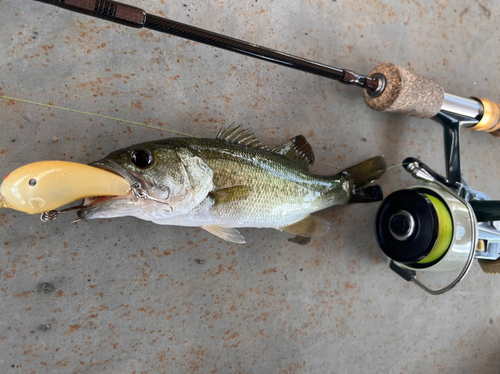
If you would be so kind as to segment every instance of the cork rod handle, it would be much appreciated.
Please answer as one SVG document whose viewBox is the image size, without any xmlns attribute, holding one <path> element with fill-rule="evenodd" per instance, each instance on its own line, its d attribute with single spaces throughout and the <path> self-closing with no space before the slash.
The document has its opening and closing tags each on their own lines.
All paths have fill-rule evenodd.
<svg viewBox="0 0 500 374">
<path fill-rule="evenodd" d="M 384 111 L 403 114 L 421 118 L 430 118 L 436 115 L 440 110 L 444 101 L 444 90 L 439 84 L 432 80 L 408 71 L 391 63 L 385 63 L 376 67 L 370 72 L 369 76 L 382 75 L 385 77 L 385 88 L 381 94 L 376 97 L 371 96 L 369 92 L 365 91 L 364 94 L 365 101 L 370 108 L 379 111 Z"/>
</svg>

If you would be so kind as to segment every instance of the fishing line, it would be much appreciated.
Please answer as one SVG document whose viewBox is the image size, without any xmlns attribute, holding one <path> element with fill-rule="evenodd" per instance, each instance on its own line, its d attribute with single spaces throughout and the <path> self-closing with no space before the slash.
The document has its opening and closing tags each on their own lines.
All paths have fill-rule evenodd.
<svg viewBox="0 0 500 374">
<path fill-rule="evenodd" d="M 198 138 L 198 136 L 193 135 L 189 134 L 156 126 L 148 125 L 141 123 L 123 119 L 99 114 L 90 112 L 82 111 L 74 109 L 41 103 L 33 101 L 22 99 L 5 96 L 0 96 L 0 99 L 10 100 L 20 102 L 26 103 L 49 108 L 54 109 L 63 110 L 75 113 L 107 119 L 148 128 L 172 133 L 185 136 Z M 330 167 L 334 169 L 340 169 L 339 167 L 326 163 L 319 161 L 315 161 L 315 163 Z M 392 167 L 400 166 L 396 165 Z M 387 168 L 389 169 L 393 167 Z"/>
<path fill-rule="evenodd" d="M 88 115 L 117 121 L 135 125 L 153 129 L 158 130 L 170 132 L 176 134 L 193 137 L 197 137 L 196 136 L 185 133 L 156 126 L 148 125 L 141 123 L 127 120 L 109 116 L 88 112 L 62 107 L 46 104 L 36 102 L 22 99 L 14 98 L 6 96 L 0 96 L 3 99 L 21 102 L 50 108 L 54 109 L 65 110 L 71 112 Z"/>
<path fill-rule="evenodd" d="M 386 168 L 386 171 L 399 167 L 405 165 L 409 165 L 404 163 L 399 163 L 394 165 L 393 165 Z"/>
</svg>

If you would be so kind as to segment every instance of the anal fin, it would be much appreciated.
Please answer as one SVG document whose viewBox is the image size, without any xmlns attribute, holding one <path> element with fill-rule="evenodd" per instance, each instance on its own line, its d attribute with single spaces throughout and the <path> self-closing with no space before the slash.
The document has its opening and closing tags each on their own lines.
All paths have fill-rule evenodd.
<svg viewBox="0 0 500 374">
<path fill-rule="evenodd" d="M 320 237 L 325 235 L 329 230 L 330 226 L 329 222 L 321 218 L 311 215 L 310 215 L 297 222 L 290 225 L 278 228 L 279 230 L 304 237 Z"/>
<path fill-rule="evenodd" d="M 228 227 L 218 226 L 212 225 L 214 226 L 202 226 L 201 228 L 222 239 L 227 241 L 240 244 L 244 244 L 245 240 L 243 236 L 239 233 L 239 231 L 234 228 Z"/>
</svg>

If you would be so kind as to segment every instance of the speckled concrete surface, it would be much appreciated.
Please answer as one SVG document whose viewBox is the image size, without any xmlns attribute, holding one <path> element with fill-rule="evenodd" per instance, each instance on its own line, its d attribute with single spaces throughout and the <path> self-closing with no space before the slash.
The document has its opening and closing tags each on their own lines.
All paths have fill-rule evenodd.
<svg viewBox="0 0 500 374">
<path fill-rule="evenodd" d="M 199 229 L 164 227 L 130 218 L 73 223 L 71 213 L 50 223 L 42 223 L 39 218 L 6 210 L 0 212 L 0 373 L 500 373 L 500 278 L 483 274 L 476 263 L 463 283 L 446 295 L 433 298 L 388 270 L 388 261 L 375 244 L 372 223 L 377 204 L 336 207 L 318 214 L 332 223 L 330 234 L 302 247 L 289 241 L 289 235 L 271 230 L 244 229 L 247 245 L 228 244 Z M 397 164 L 407 156 L 419 157 L 439 171 L 444 171 L 441 128 L 430 121 L 372 112 L 364 104 L 359 89 L 169 36 L 114 25 L 27 0 L 0 0 L 0 94 L 160 126 L 164 132 L 100 118 L 1 99 L 0 177 L 19 166 L 36 160 L 59 159 L 86 163 L 119 148 L 147 140 L 170 136 L 169 129 L 201 136 L 214 136 L 220 126 L 235 122 L 251 126 L 271 147 L 301 133 L 309 139 L 318 160 L 342 168 L 378 154 L 385 154 L 389 164 Z M 250 1 L 224 0 L 169 2 L 162 0 L 128 0 L 152 13 L 365 74 L 379 63 L 389 61 L 439 81 L 449 93 L 500 100 L 499 3 L 492 0 L 423 1 L 299 0 Z M 463 133 L 463 174 L 470 184 L 499 200 L 500 168 L 496 155 L 500 140 L 483 133 Z M 393 168 L 380 180 L 386 194 L 412 183 L 400 168 Z M 427 278 L 434 286 L 446 283 L 447 275 Z M 329 174 L 337 169 L 317 164 L 313 170 Z"/>
</svg>

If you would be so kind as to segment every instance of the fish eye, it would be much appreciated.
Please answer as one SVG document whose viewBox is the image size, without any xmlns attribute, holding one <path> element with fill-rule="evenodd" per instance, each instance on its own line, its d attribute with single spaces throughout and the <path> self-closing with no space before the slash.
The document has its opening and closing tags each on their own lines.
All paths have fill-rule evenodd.
<svg viewBox="0 0 500 374">
<path fill-rule="evenodd" d="M 152 165 L 153 163 L 153 158 L 152 154 L 148 151 L 144 150 L 140 150 L 138 151 L 134 151 L 131 155 L 131 160 L 134 164 L 135 165 L 140 168 L 146 168 Z"/>
<path fill-rule="evenodd" d="M 29 180 L 29 185 L 33 187 L 34 186 L 37 184 L 37 180 L 33 178 Z"/>
</svg>

